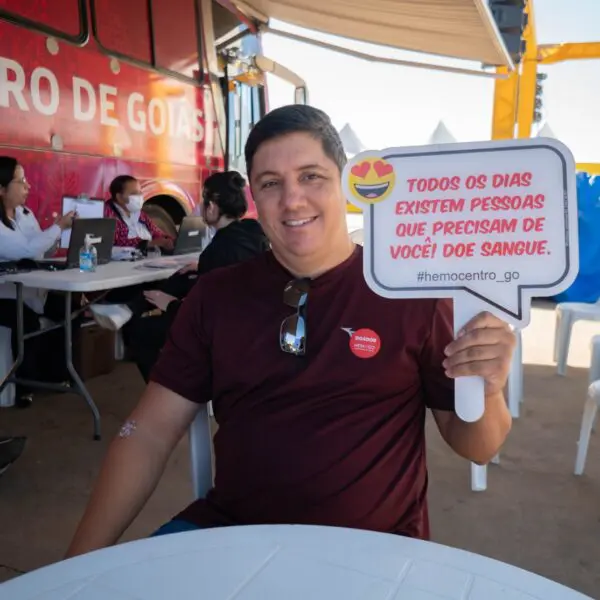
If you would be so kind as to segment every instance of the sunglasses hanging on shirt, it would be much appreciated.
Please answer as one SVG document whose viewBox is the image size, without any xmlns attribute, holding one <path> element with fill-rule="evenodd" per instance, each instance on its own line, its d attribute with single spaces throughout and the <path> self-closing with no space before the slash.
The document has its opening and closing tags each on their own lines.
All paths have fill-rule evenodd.
<svg viewBox="0 0 600 600">
<path fill-rule="evenodd" d="M 306 352 L 306 314 L 308 294 L 310 285 L 310 279 L 302 278 L 304 279 L 295 279 L 289 282 L 284 289 L 283 299 L 285 304 L 296 310 L 296 314 L 286 317 L 281 324 L 280 333 L 280 347 L 282 351 L 297 356 L 303 356 Z"/>
</svg>

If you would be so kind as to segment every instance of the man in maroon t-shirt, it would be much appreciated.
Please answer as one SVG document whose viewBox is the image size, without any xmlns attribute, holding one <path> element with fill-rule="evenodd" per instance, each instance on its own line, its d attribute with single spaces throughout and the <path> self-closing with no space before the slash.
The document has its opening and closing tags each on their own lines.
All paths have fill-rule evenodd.
<svg viewBox="0 0 600 600">
<path fill-rule="evenodd" d="M 308 106 L 290 106 L 272 111 L 253 128 L 246 145 L 247 169 L 260 220 L 273 250 L 242 264 L 218 270 L 201 277 L 181 308 L 144 395 L 111 447 L 85 514 L 69 550 L 68 557 L 115 543 L 144 505 L 158 481 L 168 457 L 199 411 L 211 399 L 219 426 L 215 439 L 216 478 L 214 488 L 158 531 L 164 533 L 218 525 L 269 523 L 297 523 L 354 527 L 424 538 L 429 537 L 424 425 L 427 408 L 431 409 L 443 438 L 460 456 L 484 464 L 499 450 L 512 424 L 502 392 L 507 378 L 514 339 L 509 327 L 486 312 L 474 318 L 454 341 L 451 303 L 443 300 L 391 300 L 378 297 L 367 287 L 362 272 L 362 248 L 351 243 L 345 224 L 345 201 L 339 180 L 346 158 L 338 135 L 325 113 Z M 476 423 L 462 422 L 454 413 L 454 377 L 476 375 L 485 378 L 486 411 Z"/>
</svg>

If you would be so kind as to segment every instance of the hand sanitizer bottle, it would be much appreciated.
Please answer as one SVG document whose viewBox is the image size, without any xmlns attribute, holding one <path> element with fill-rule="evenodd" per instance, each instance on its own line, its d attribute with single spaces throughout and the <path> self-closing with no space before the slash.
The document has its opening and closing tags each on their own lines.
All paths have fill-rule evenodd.
<svg viewBox="0 0 600 600">
<path fill-rule="evenodd" d="M 79 268 L 81 272 L 95 272 L 97 264 L 97 251 L 92 241 L 92 236 L 87 233 L 84 240 L 84 244 L 81 248 L 79 254 Z"/>
</svg>

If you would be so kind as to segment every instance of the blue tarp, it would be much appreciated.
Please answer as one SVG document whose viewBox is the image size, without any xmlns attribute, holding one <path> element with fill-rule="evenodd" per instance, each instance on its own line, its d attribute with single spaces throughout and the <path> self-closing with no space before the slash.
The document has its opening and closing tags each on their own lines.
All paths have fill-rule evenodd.
<svg viewBox="0 0 600 600">
<path fill-rule="evenodd" d="M 600 176 L 595 176 L 584 173 L 577 173 L 577 189 L 579 236 L 579 273 L 573 284 L 565 291 L 553 298 L 558 302 L 596 302 L 600 297 Z"/>
</svg>

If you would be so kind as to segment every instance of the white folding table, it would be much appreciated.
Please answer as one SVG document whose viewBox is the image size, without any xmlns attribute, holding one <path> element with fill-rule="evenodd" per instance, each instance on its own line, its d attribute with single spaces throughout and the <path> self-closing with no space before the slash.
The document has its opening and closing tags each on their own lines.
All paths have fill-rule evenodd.
<svg viewBox="0 0 600 600">
<path fill-rule="evenodd" d="M 120 545 L 52 565 L 8 581 L 0 586 L 0 600 L 199 600 L 563 600 L 592 600 L 582 594 L 544 578 L 504 563 L 450 547 L 394 535 L 339 528 L 308 526 L 246 526 L 208 529 L 147 539 Z"/>
<path fill-rule="evenodd" d="M 85 385 L 73 365 L 72 350 L 72 294 L 103 291 L 167 279 L 183 266 L 197 259 L 198 253 L 172 257 L 154 258 L 134 261 L 113 262 L 99 266 L 95 272 L 89 273 L 81 272 L 77 269 L 68 269 L 56 271 L 42 270 L 3 275 L 1 279 L 3 283 L 9 282 L 15 284 L 17 301 L 17 330 L 18 350 L 12 366 L 0 384 L 0 394 L 7 384 L 22 382 L 31 387 L 58 392 L 75 392 L 83 397 L 92 411 L 94 424 L 94 439 L 99 440 L 101 436 L 100 417 L 98 409 Z M 67 369 L 73 380 L 74 386 L 31 380 L 21 380 L 16 377 L 17 370 L 23 360 L 25 349 L 25 339 L 46 333 L 53 328 L 48 328 L 25 336 L 23 324 L 23 287 L 65 292 L 65 321 L 55 326 L 65 328 L 65 357 Z M 150 264 L 159 266 L 151 268 Z"/>
</svg>

